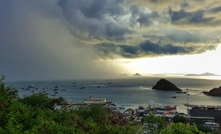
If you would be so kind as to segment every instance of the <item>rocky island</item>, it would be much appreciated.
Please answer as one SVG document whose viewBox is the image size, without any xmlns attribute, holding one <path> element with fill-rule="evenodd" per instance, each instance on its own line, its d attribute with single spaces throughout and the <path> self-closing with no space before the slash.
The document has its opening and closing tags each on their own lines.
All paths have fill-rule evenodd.
<svg viewBox="0 0 221 134">
<path fill-rule="evenodd" d="M 142 76 L 138 73 L 137 73 L 132 76 Z"/>
<path fill-rule="evenodd" d="M 180 89 L 172 83 L 169 81 L 165 79 L 161 79 L 156 83 L 157 84 L 153 86 L 152 89 L 158 90 L 169 91 L 183 91 Z"/>
<path fill-rule="evenodd" d="M 217 87 L 219 88 L 214 88 L 209 91 L 204 91 L 203 93 L 210 96 L 220 96 L 221 98 L 221 86 Z"/>
</svg>

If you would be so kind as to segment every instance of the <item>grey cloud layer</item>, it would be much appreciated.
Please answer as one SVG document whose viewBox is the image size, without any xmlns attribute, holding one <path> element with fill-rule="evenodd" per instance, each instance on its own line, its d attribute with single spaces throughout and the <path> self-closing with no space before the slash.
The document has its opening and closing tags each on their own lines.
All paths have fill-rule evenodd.
<svg viewBox="0 0 221 134">
<path fill-rule="evenodd" d="M 175 46 L 171 44 L 168 44 L 160 45 L 157 43 L 155 43 L 148 41 L 145 42 L 135 46 L 122 45 L 118 45 L 107 43 L 97 44 L 95 47 L 97 52 L 104 58 L 110 57 L 113 58 L 119 57 L 130 58 L 135 58 L 147 56 L 151 57 L 154 56 L 154 57 L 158 56 L 169 55 L 183 54 L 198 53 L 202 53 L 206 51 L 204 50 L 213 50 L 216 48 L 213 46 L 206 46 L 202 47 L 196 46 L 187 46 L 189 47 L 181 46 Z"/>
<path fill-rule="evenodd" d="M 206 1 L 198 0 L 46 0 L 38 0 L 34 1 L 26 0 L 0 0 L 0 46 L 0 75 L 6 72 L 15 79 L 22 76 L 30 79 L 34 76 L 35 78 L 50 77 L 58 76 L 63 77 L 83 76 L 92 75 L 97 76 L 102 75 L 107 69 L 106 62 L 101 63 L 96 62 L 103 58 L 116 58 L 120 57 L 129 58 L 150 57 L 168 55 L 177 55 L 202 53 L 208 50 L 214 50 L 221 41 L 221 17 L 221 1 L 217 0 L 210 0 Z M 84 60 L 79 63 L 79 57 Z M 109 71 L 114 70 L 112 65 Z M 102 72 L 102 68 L 105 68 Z"/>
<path fill-rule="evenodd" d="M 22 8 L 17 5 L 23 5 L 44 15 L 51 20 L 60 22 L 79 42 L 83 42 L 83 46 L 91 45 L 89 47 L 95 50 L 98 56 L 103 52 L 111 53 L 112 57 L 116 57 L 118 56 L 134 58 L 143 56 L 144 57 L 160 55 L 198 53 L 214 49 L 221 40 L 221 29 L 219 26 L 220 18 L 215 14 L 220 14 L 221 8 L 219 5 L 220 1 L 215 0 L 212 2 L 205 1 L 205 2 L 194 0 L 138 0 L 134 1 L 120 0 L 60 0 L 37 1 L 33 2 L 26 0 L 8 2 L 7 0 L 1 0 L 2 13 L 0 15 L 4 15 L 4 11 L 5 11 L 15 8 Z M 160 5 L 160 9 L 148 5 Z M 106 46 L 104 44 L 113 44 Z"/>
<path fill-rule="evenodd" d="M 221 6 L 217 6 L 219 7 L 215 7 L 213 8 L 208 10 L 209 13 L 217 13 L 221 12 Z"/>
<path fill-rule="evenodd" d="M 95 36 L 95 35 L 104 37 L 107 36 L 111 37 L 116 36 L 121 36 L 132 31 L 125 26 L 120 23 L 118 19 L 119 19 L 118 16 L 123 15 L 127 14 L 126 13 L 125 9 L 120 5 L 124 1 L 120 0 L 116 1 L 100 0 L 80 0 L 82 1 L 75 0 L 71 1 L 65 0 L 59 0 L 58 2 L 58 6 L 60 6 L 62 10 L 62 12 L 64 16 L 72 26 L 76 28 L 81 31 Z"/>
<path fill-rule="evenodd" d="M 215 6 L 208 7 L 211 2 L 205 2 L 205 5 L 197 5 L 196 10 L 193 10 L 197 3 L 197 1 L 180 0 L 180 1 L 167 0 L 166 2 L 163 0 L 156 0 L 158 1 L 148 0 L 153 4 L 160 4 L 164 5 L 161 10 L 156 10 L 146 5 L 137 5 L 124 0 L 83 0 L 79 1 L 75 0 L 59 0 L 57 4 L 60 7 L 65 18 L 69 23 L 71 27 L 73 35 L 81 40 L 95 45 L 95 50 L 100 54 L 100 52 L 107 52 L 106 56 L 110 55 L 111 52 L 112 57 L 119 56 L 126 57 L 124 58 L 130 57 L 153 56 L 159 54 L 178 54 L 199 53 L 204 52 L 208 49 L 209 50 L 215 49 L 220 41 L 220 28 L 213 29 L 214 26 L 218 26 L 220 21 L 214 14 L 220 12 L 220 7 Z M 175 2 L 177 4 L 172 6 L 168 4 Z M 134 43 L 138 36 L 140 40 Z M 141 44 L 146 44 L 144 50 Z M 101 43 L 105 46 L 98 47 Z M 182 27 L 189 27 L 187 30 Z M 109 44 L 108 47 L 103 44 Z M 153 36 L 156 38 L 149 38 Z M 141 2 L 143 0 L 137 0 Z M 158 43 L 156 41 L 158 37 Z M 124 45 L 118 45 L 120 44 L 126 44 Z M 208 31 L 208 34 L 205 32 Z"/>
<path fill-rule="evenodd" d="M 147 41 L 145 42 L 135 46 L 122 45 L 106 44 L 105 43 L 97 45 L 98 50 L 102 50 L 98 52 L 100 52 L 103 56 L 119 55 L 123 56 L 125 58 L 131 58 L 142 57 L 148 55 L 158 55 L 156 56 L 162 55 L 166 55 L 182 53 L 182 54 L 189 53 L 189 50 L 183 47 L 179 46 L 174 46 L 171 44 L 167 44 L 162 46 L 151 42 L 149 41 Z"/>
<path fill-rule="evenodd" d="M 206 25 L 211 22 L 216 18 L 212 17 L 205 17 L 205 12 L 207 11 L 203 10 L 198 10 L 194 12 L 187 12 L 183 10 L 179 10 L 181 11 L 173 11 L 171 19 L 172 19 L 172 23 L 176 23 L 177 21 L 181 21 L 177 23 L 181 23 L 186 22 L 188 26 L 188 23 L 195 24 L 205 24 L 203 25 L 207 24 Z"/>
<path fill-rule="evenodd" d="M 115 71 L 117 72 L 115 68 L 117 66 L 107 67 L 107 62 L 95 62 L 97 55 L 93 53 L 91 47 L 86 45 L 79 40 L 73 37 L 68 28 L 65 21 L 62 19 L 64 18 L 57 4 L 54 0 L 42 1 L 35 1 L 23 0 L 19 1 L 15 0 L 10 1 L 6 0 L 0 0 L 0 7 L 1 10 L 0 15 L 0 64 L 0 75 L 5 74 L 8 80 L 43 80 L 88 78 L 104 78 L 104 73 L 111 77 L 111 73 Z"/>
</svg>

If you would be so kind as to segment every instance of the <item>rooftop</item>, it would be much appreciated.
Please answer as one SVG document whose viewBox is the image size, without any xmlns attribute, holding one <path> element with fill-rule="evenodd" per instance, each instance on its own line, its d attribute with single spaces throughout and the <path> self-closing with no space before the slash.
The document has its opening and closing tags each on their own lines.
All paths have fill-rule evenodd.
<svg viewBox="0 0 221 134">
<path fill-rule="evenodd" d="M 213 117 L 208 117 L 196 116 L 186 116 L 186 118 L 193 119 L 208 119 L 215 120 L 215 118 Z"/>
<path fill-rule="evenodd" d="M 216 108 L 221 109 L 221 106 L 219 105 L 220 106 L 216 105 L 200 105 L 192 104 L 188 104 L 184 103 L 184 106 L 190 107 L 194 107 L 205 108 Z"/>
</svg>

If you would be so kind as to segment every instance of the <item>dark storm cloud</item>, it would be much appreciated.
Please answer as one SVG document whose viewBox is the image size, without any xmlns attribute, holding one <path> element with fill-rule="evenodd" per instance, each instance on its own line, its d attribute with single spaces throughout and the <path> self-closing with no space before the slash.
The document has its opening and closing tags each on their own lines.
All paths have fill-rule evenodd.
<svg viewBox="0 0 221 134">
<path fill-rule="evenodd" d="M 188 43 L 186 42 L 193 43 L 197 43 L 206 42 L 213 41 L 214 39 L 214 37 L 208 36 L 204 37 L 206 36 L 200 34 L 200 33 L 197 34 L 197 32 L 193 33 L 188 32 L 190 31 L 178 30 L 174 30 L 172 31 L 167 31 L 166 35 L 165 33 L 165 37 L 166 37 L 175 42 L 184 43 Z M 201 31 L 197 31 L 199 32 Z"/>
<path fill-rule="evenodd" d="M 180 10 L 179 8 L 175 8 L 169 7 L 169 12 L 168 12 L 171 16 L 171 22 L 176 25 L 178 24 L 182 26 L 184 25 L 193 26 L 204 26 L 212 28 L 215 26 L 219 26 L 219 25 L 221 22 L 221 21 L 218 14 L 221 10 L 221 9 L 220 5 L 219 7 L 213 5 L 219 5 L 221 4 L 220 1 L 199 1 L 195 0 L 191 1 L 184 0 L 180 5 Z M 198 25 L 199 24 L 201 25 Z"/>
<path fill-rule="evenodd" d="M 185 20 L 189 21 L 186 23 L 206 23 L 211 21 L 215 18 L 213 17 L 205 17 L 205 10 L 199 10 L 192 12 L 186 12 L 186 11 L 182 9 L 183 10 L 177 11 L 173 11 L 171 18 L 172 19 L 172 23 L 176 23 L 175 22 L 180 20 L 183 21 L 181 20 Z"/>
<path fill-rule="evenodd" d="M 163 12 L 156 11 L 146 7 L 146 8 L 135 6 L 137 5 L 132 5 L 130 8 L 130 12 L 131 16 L 130 18 L 130 22 L 133 27 L 134 24 L 138 24 L 142 27 L 146 27 L 153 26 L 154 22 L 160 22 L 166 24 L 170 22 L 170 18 L 167 15 L 167 13 Z"/>
<path fill-rule="evenodd" d="M 85 39 L 79 30 L 73 29 L 67 29 L 70 27 L 65 20 L 61 12 L 60 8 L 54 0 L 43 1 L 15 0 L 1 0 L 0 3 L 0 61 L 0 75 L 5 74 L 8 80 L 42 80 L 65 79 L 92 78 L 102 78 L 106 77 L 105 73 L 109 74 L 110 77 L 112 72 L 117 71 L 114 69 L 117 65 L 110 68 L 107 67 L 107 62 L 103 61 L 95 62 L 97 55 L 92 52 L 91 46 L 86 45 L 79 41 L 84 41 Z M 75 34 L 81 39 L 76 39 L 70 31 L 75 30 Z M 88 38 L 92 38 L 93 35 L 87 34 Z"/>
<path fill-rule="evenodd" d="M 160 3 L 161 4 L 160 9 L 150 8 L 149 4 L 137 5 L 135 1 L 131 6 L 128 1 L 122 0 L 83 0 L 79 1 L 75 0 L 59 0 L 58 5 L 60 7 L 64 17 L 73 28 L 72 32 L 74 36 L 81 40 L 91 42 L 90 44 L 99 44 L 92 42 L 95 40 L 99 42 L 107 42 L 100 45 L 95 45 L 96 49 L 105 55 L 108 55 L 113 58 L 115 54 L 119 56 L 134 58 L 144 56 L 160 55 L 198 53 L 205 52 L 206 49 L 210 50 L 215 48 L 220 40 L 219 38 L 219 34 L 215 34 L 212 30 L 207 32 L 202 29 L 191 29 L 200 26 L 207 26 L 207 28 L 213 28 L 213 24 L 218 26 L 219 22 L 215 16 L 208 16 L 207 13 L 211 14 L 220 11 L 219 7 L 212 8 L 208 5 L 212 2 L 207 2 L 203 5 L 195 0 L 190 1 L 186 0 L 148 0 L 150 1 L 136 0 L 141 3 L 145 2 L 156 5 Z M 140 35 L 141 41 L 133 42 L 133 40 L 138 40 L 136 34 Z M 187 30 L 182 29 L 183 25 L 192 27 Z M 150 34 L 155 37 L 145 39 L 145 35 L 147 35 Z M 144 40 L 150 40 L 144 43 L 139 43 Z M 115 45 L 121 43 L 126 45 Z M 195 9 L 192 7 L 198 7 Z M 176 25 L 176 28 L 172 27 Z M 180 45 L 186 45 L 184 46 L 178 46 Z M 144 30 L 147 27 L 146 31 Z M 159 43 L 155 42 L 159 41 Z"/>
<path fill-rule="evenodd" d="M 26 78 L 27 79 L 47 79 L 59 77 L 62 78 L 70 78 L 84 76 L 103 76 L 103 73 L 107 71 L 106 65 L 109 61 L 104 60 L 100 65 L 102 58 L 112 58 L 121 57 L 128 58 L 151 57 L 169 55 L 192 54 L 201 53 L 210 50 L 214 50 L 217 45 L 221 42 L 221 33 L 219 16 L 221 9 L 219 5 L 220 1 L 212 2 L 208 0 L 203 2 L 194 0 L 134 0 L 132 1 L 126 0 L 38 0 L 34 1 L 26 0 L 0 0 L 0 64 L 0 74 L 7 74 L 14 79 Z M 109 72 L 114 72 L 120 68 L 116 67 L 115 69 L 109 69 Z M 206 24 L 207 27 L 200 27 L 202 24 Z M 189 27 L 185 29 L 184 25 Z"/>
<path fill-rule="evenodd" d="M 139 12 L 139 7 L 134 5 L 133 4 L 130 8 L 131 15 L 130 19 L 131 25 L 132 25 L 136 24 L 137 20 L 136 17 L 137 13 L 138 15 L 140 11 Z"/>
<path fill-rule="evenodd" d="M 221 6 L 219 6 L 208 10 L 209 13 L 216 13 L 221 12 Z"/>
<path fill-rule="evenodd" d="M 80 10 L 83 15 L 89 18 L 94 18 L 101 19 L 103 14 L 102 12 L 104 9 L 104 5 L 106 2 L 106 0 L 98 0 L 93 2 L 93 1 L 88 0 L 87 2 L 83 0 L 78 2 L 75 0 L 71 1 L 67 0 L 59 0 L 57 5 L 61 7 L 65 17 L 69 19 L 71 19 L 71 18 L 75 12 L 73 11 L 77 11 Z"/>
<path fill-rule="evenodd" d="M 181 5 L 181 9 L 184 9 L 191 6 L 189 4 L 187 1 L 187 0 L 185 0 L 181 3 L 180 7 Z"/>
<path fill-rule="evenodd" d="M 58 7 L 59 5 L 62 10 L 62 12 L 65 18 L 67 19 L 71 26 L 75 27 L 75 28 L 84 32 L 87 32 L 92 35 L 105 36 L 110 36 L 110 37 L 123 35 L 127 33 L 131 33 L 131 31 L 125 26 L 118 24 L 114 18 L 120 15 L 124 15 L 126 13 L 125 9 L 121 6 L 119 5 L 124 1 L 120 0 L 116 1 L 100 0 L 80 0 L 82 1 L 74 0 L 70 1 L 66 0 L 59 0 L 58 3 Z M 109 19 L 108 16 L 112 16 Z"/>
<path fill-rule="evenodd" d="M 188 48 L 190 49 L 180 46 L 175 46 L 171 44 L 159 45 L 159 44 L 148 41 L 145 42 L 135 46 L 121 45 L 112 44 L 108 43 L 97 44 L 96 47 L 96 51 L 101 55 L 105 57 L 109 57 L 113 58 L 114 56 L 118 56 L 126 58 L 133 58 L 144 57 L 154 55 L 161 55 L 182 54 L 189 53 L 193 50 L 195 49 L 191 48 Z"/>
<path fill-rule="evenodd" d="M 207 51 L 215 50 L 216 48 L 216 47 L 212 45 L 210 45 L 206 46 L 202 47 L 204 48 L 198 49 L 196 53 L 203 53 Z"/>
<path fill-rule="evenodd" d="M 117 26 L 110 23 L 108 24 L 106 24 L 105 27 L 106 32 L 107 36 L 111 36 L 109 37 L 116 36 L 120 36 L 125 34 L 126 33 L 130 33 L 130 31 L 128 29 L 124 28 L 120 27 L 122 26 Z"/>
<path fill-rule="evenodd" d="M 137 22 L 139 22 L 141 26 L 143 25 L 148 26 L 152 24 L 153 19 L 157 19 L 159 16 L 158 12 L 154 11 L 150 13 L 142 13 L 140 14 L 138 20 L 137 18 Z"/>
<path fill-rule="evenodd" d="M 148 52 L 146 53 L 162 54 L 172 54 L 185 53 L 187 52 L 184 47 L 179 46 L 175 46 L 171 44 L 160 45 L 155 43 L 149 42 L 151 41 L 147 41 L 139 45 L 139 47 L 144 53 Z"/>
<path fill-rule="evenodd" d="M 149 0 L 150 2 L 155 3 L 164 2 L 164 0 Z"/>
</svg>

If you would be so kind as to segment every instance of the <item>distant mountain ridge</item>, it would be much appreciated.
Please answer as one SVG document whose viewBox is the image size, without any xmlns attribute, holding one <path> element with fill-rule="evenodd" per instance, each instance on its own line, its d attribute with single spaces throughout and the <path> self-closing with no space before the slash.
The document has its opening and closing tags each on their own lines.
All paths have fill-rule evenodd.
<svg viewBox="0 0 221 134">
<path fill-rule="evenodd" d="M 184 76 L 220 76 L 212 73 L 206 72 L 207 73 L 197 74 L 187 74 Z"/>
</svg>

